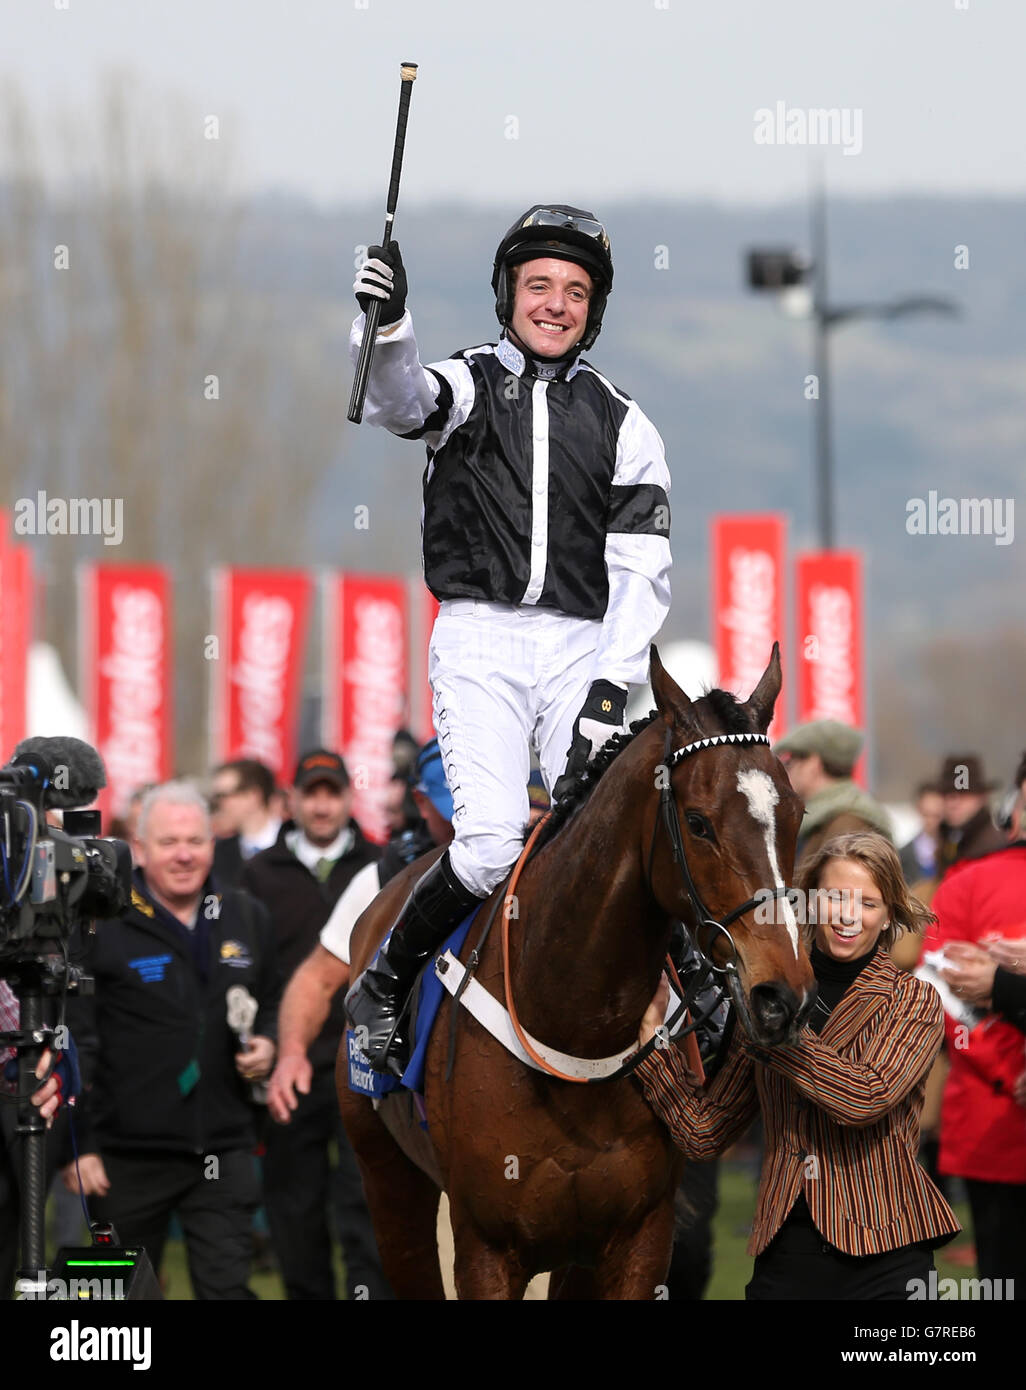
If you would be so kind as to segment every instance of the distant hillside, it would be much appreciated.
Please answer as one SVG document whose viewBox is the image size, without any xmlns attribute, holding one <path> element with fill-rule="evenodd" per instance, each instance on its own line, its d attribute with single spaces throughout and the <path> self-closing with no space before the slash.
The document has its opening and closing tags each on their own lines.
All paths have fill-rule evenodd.
<svg viewBox="0 0 1026 1390">
<path fill-rule="evenodd" d="M 1011 547 L 997 547 L 987 538 L 909 537 L 905 530 L 907 501 L 935 489 L 942 495 L 1015 497 L 1021 488 L 1026 430 L 1023 396 L 1026 379 L 1026 263 L 1021 253 L 1022 206 L 1014 203 L 908 200 L 831 206 L 831 297 L 840 304 L 874 301 L 919 291 L 952 296 L 965 308 L 960 320 L 927 317 L 886 325 L 870 321 L 843 327 L 834 335 L 834 401 L 839 543 L 864 548 L 873 578 L 871 600 L 880 637 L 910 635 L 955 625 L 989 626 L 1017 612 Z M 796 206 L 742 211 L 700 206 L 604 207 L 613 242 L 617 275 L 602 334 L 590 357 L 652 416 L 664 439 L 674 478 L 673 536 L 677 570 L 676 635 L 700 628 L 705 620 L 706 529 L 709 512 L 730 508 L 780 508 L 792 514 L 795 544 L 812 541 L 811 440 L 813 406 L 802 395 L 810 365 L 809 324 L 783 317 L 773 297 L 752 295 L 742 284 L 742 249 L 755 244 L 807 246 L 804 210 Z M 495 244 L 503 229 L 490 212 L 449 206 L 403 209 L 399 234 L 410 279 L 410 301 L 424 360 L 497 335 L 488 281 Z M 353 248 L 378 234 L 379 209 L 345 207 L 333 218 L 276 200 L 254 207 L 246 267 L 254 288 L 281 297 L 299 334 L 306 314 L 337 315 L 340 349 L 350 313 Z M 346 462 L 326 485 L 318 537 L 331 537 L 333 515 L 370 490 L 390 499 L 415 496 L 420 451 L 368 433 L 349 445 Z M 383 562 L 416 540 L 416 508 L 400 503 L 394 540 L 375 534 L 373 543 Z M 954 270 L 955 246 L 969 246 L 970 270 Z M 669 269 L 652 268 L 658 246 L 668 247 Z M 338 366 L 345 390 L 350 382 L 347 358 Z"/>
<path fill-rule="evenodd" d="M 423 448 L 343 421 L 352 378 L 347 349 L 356 248 L 380 235 L 381 207 L 349 204 L 331 213 L 276 196 L 242 206 L 226 283 L 224 262 L 199 254 L 217 243 L 201 209 L 166 209 L 164 226 L 177 217 L 162 291 L 149 279 L 147 239 L 159 218 L 117 241 L 105 261 L 89 231 L 103 204 L 87 190 L 59 208 L 44 206 L 26 252 L 4 251 L 9 296 L 31 281 L 31 297 L 8 316 L 0 424 L 14 420 L 7 462 L 11 486 L 108 491 L 106 432 L 119 425 L 119 467 L 139 488 L 124 558 L 154 557 L 178 565 L 192 657 L 207 621 L 202 579 L 211 562 L 335 564 L 371 570 L 416 570 Z M 909 536 L 907 502 L 929 494 L 1023 499 L 1026 274 L 1020 201 L 890 199 L 830 206 L 830 294 L 836 304 L 883 300 L 918 292 L 955 297 L 963 315 L 844 326 L 833 337 L 838 543 L 865 551 L 868 580 L 868 646 L 877 783 L 894 796 L 931 767 L 947 745 L 977 744 L 1000 774 L 1026 740 L 1023 544 L 998 546 L 987 536 Z M 813 543 L 812 411 L 802 389 L 811 367 L 810 325 L 784 317 L 773 296 L 750 294 L 743 282 L 743 252 L 754 244 L 808 246 L 805 207 L 603 206 L 613 245 L 617 279 L 592 361 L 641 404 L 662 433 L 673 478 L 674 605 L 665 638 L 708 636 L 708 521 L 717 510 L 779 509 L 791 515 L 793 546 Z M 410 281 L 410 302 L 424 361 L 497 336 L 489 278 L 496 243 L 518 207 L 501 216 L 462 206 L 400 207 L 398 230 Z M 110 286 L 131 251 L 146 349 L 124 334 L 120 355 L 110 353 L 110 334 L 134 327 L 111 308 Z M 201 723 L 199 668 L 182 669 L 179 723 L 190 738 Z M 74 264 L 93 271 L 65 282 L 54 276 L 46 256 L 74 227 Z M 76 286 L 80 342 L 48 327 L 67 311 L 55 286 Z M 222 405 L 208 408 L 200 386 L 210 371 L 223 375 Z M 16 229 L 17 198 L 0 188 L 0 226 Z M 20 351 L 26 313 L 35 330 L 35 357 Z M 40 563 L 67 564 L 56 547 L 39 545 Z M 165 340 L 176 345 L 171 378 L 160 354 Z M 369 530 L 352 525 L 357 506 L 370 508 Z M 968 247 L 969 269 L 954 269 L 958 246 Z M 175 271 L 178 245 L 197 253 Z M 179 313 L 186 291 L 195 297 L 188 317 Z M 105 368 L 122 373 L 99 390 Z"/>
</svg>

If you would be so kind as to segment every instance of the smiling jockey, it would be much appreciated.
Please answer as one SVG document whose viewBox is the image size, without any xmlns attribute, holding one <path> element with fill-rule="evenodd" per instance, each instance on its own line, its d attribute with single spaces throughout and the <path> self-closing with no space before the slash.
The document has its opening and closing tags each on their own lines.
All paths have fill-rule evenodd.
<svg viewBox="0 0 1026 1390">
<path fill-rule="evenodd" d="M 492 275 L 501 339 L 422 366 L 406 301 L 407 281 L 398 245 L 372 246 L 353 288 L 363 311 L 374 297 L 383 301 L 364 418 L 427 447 L 422 524 L 425 583 L 441 604 L 428 651 L 435 723 L 454 806 L 455 841 L 415 886 L 377 960 L 356 980 L 345 1001 L 352 1023 L 367 1030 L 366 1054 L 374 1068 L 403 1073 L 408 1049 L 403 1004 L 419 969 L 469 911 L 505 878 L 522 847 L 529 811 L 527 788 L 531 746 L 537 751 L 544 779 L 557 799 L 609 737 L 624 727 L 628 686 L 648 678 L 649 649 L 670 607 L 669 477 L 660 436 L 640 408 L 580 356 L 597 338 L 614 276 L 608 237 L 592 213 L 565 206 L 540 204 L 519 218 L 498 246 Z M 353 325 L 350 348 L 356 361 L 366 321 L 362 312 Z"/>
</svg>

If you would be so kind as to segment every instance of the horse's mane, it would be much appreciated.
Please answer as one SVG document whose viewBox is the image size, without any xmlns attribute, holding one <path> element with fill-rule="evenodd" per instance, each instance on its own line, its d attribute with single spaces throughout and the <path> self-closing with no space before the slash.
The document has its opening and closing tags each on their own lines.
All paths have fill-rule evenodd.
<svg viewBox="0 0 1026 1390">
<path fill-rule="evenodd" d="M 536 850 L 549 842 L 566 824 L 587 800 L 604 774 L 616 759 L 660 714 L 654 708 L 646 716 L 631 723 L 627 734 L 615 734 L 586 766 L 568 792 L 553 809 L 536 842 Z M 696 713 L 710 714 L 721 727 L 709 732 L 745 733 L 753 731 L 750 711 L 730 692 L 716 688 L 705 692 L 695 703 Z M 702 727 L 694 735 L 702 737 Z"/>
</svg>

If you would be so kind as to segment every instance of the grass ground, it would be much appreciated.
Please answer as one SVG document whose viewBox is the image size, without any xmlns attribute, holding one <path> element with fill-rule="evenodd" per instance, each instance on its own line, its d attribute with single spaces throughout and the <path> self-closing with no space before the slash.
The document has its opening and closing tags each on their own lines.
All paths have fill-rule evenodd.
<svg viewBox="0 0 1026 1390">
<path fill-rule="evenodd" d="M 751 1272 L 752 1260 L 745 1252 L 755 1201 L 755 1185 L 750 1164 L 723 1164 L 721 1171 L 720 1204 L 714 1226 L 715 1234 L 713 1274 L 707 1294 L 709 1300 L 741 1300 Z M 183 1244 L 179 1239 L 168 1242 L 164 1264 L 167 1299 L 190 1300 L 192 1296 Z M 952 1261 L 950 1257 L 970 1244 L 968 1211 L 963 1203 L 954 1207 L 964 1230 L 956 1240 L 938 1252 L 935 1258 L 939 1277 L 971 1277 L 974 1271 L 972 1267 Z M 275 1300 L 284 1298 L 280 1277 L 275 1273 L 254 1273 L 249 1284 L 262 1300 Z M 336 1257 L 339 1290 L 345 1287 L 341 1260 Z"/>
</svg>

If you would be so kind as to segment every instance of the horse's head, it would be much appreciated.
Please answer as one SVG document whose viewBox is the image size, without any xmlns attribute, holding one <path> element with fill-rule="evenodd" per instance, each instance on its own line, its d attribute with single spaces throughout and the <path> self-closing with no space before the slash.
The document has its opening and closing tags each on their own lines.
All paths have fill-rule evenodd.
<svg viewBox="0 0 1026 1390">
<path fill-rule="evenodd" d="M 742 703 L 726 692 L 713 690 L 693 703 L 662 667 L 655 646 L 651 651 L 651 683 L 662 722 L 654 721 L 662 740 L 654 775 L 662 800 L 653 826 L 652 887 L 661 908 L 688 924 L 698 944 L 719 967 L 724 967 L 739 1016 L 752 1040 L 768 1046 L 793 1042 L 815 1000 L 815 981 L 785 889 L 792 872 L 803 806 L 765 739 L 781 684 L 779 649 L 775 643 L 770 663 L 748 700 Z M 679 853 L 675 853 L 672 820 L 679 830 Z"/>
</svg>

